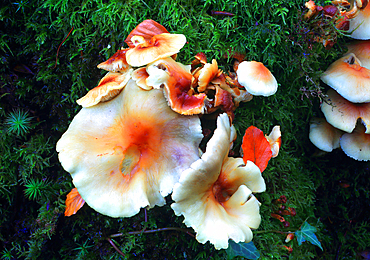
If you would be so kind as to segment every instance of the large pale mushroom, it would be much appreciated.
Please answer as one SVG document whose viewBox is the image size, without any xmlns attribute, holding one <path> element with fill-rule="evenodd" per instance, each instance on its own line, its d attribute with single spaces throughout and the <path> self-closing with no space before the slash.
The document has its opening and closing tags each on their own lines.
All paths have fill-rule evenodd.
<svg viewBox="0 0 370 260">
<path fill-rule="evenodd" d="M 365 129 L 363 125 L 359 124 L 354 130 L 352 133 L 347 133 L 342 136 L 340 140 L 340 145 L 345 154 L 350 157 L 356 160 L 363 161 L 369 161 L 370 159 L 370 134 L 365 134 Z"/>
<path fill-rule="evenodd" d="M 351 133 L 354 129 L 358 120 L 359 120 L 365 125 L 367 134 L 370 133 L 370 115 L 370 103 L 353 103 L 347 100 L 330 88 L 327 93 L 328 99 L 327 101 L 322 103 L 321 108 L 322 112 L 323 112 L 328 123 L 337 128 L 346 132 Z"/>
<path fill-rule="evenodd" d="M 355 55 L 361 62 L 362 67 L 364 67 L 368 69 L 370 69 L 370 40 L 366 40 L 364 41 L 354 41 L 347 45 L 348 49 L 348 53 L 354 53 Z"/>
<path fill-rule="evenodd" d="M 349 101 L 357 103 L 370 102 L 370 70 L 362 66 L 361 61 L 352 53 L 350 53 L 331 64 L 321 77 L 322 81 L 334 89 L 342 96 Z"/>
<path fill-rule="evenodd" d="M 116 98 L 89 108 L 82 108 L 72 121 L 68 129 L 58 142 L 56 147 L 62 167 L 72 175 L 74 185 L 86 203 L 100 213 L 113 217 L 129 217 L 137 214 L 142 207 L 152 208 L 156 205 L 165 205 L 164 197 L 169 194 L 183 171 L 199 158 L 198 146 L 203 136 L 199 118 L 195 116 L 183 116 L 174 112 L 169 108 L 161 90 L 155 90 L 145 91 L 138 87 L 133 80 L 130 80 L 124 89 Z"/>
<path fill-rule="evenodd" d="M 312 143 L 318 148 L 323 151 L 327 152 L 331 152 L 332 150 L 340 147 L 339 142 L 340 138 L 344 133 L 344 132 L 336 128 L 330 124 L 323 118 L 313 118 L 310 123 L 310 127 L 309 138 Z"/>
<path fill-rule="evenodd" d="M 276 80 L 272 73 L 260 62 L 252 61 L 244 61 L 240 63 L 236 72 L 238 81 L 250 94 L 257 96 L 269 96 L 275 94 L 278 88 L 278 85 Z"/>
<path fill-rule="evenodd" d="M 175 202 L 171 205 L 176 215 L 182 215 L 185 217 L 184 222 L 187 226 L 192 227 L 196 232 L 196 239 L 201 243 L 205 243 L 209 241 L 218 249 L 227 248 L 229 238 L 237 242 L 248 242 L 252 240 L 253 235 L 251 229 L 257 229 L 261 220 L 259 213 L 259 202 L 252 194 L 252 192 L 263 192 L 266 187 L 259 168 L 252 162 L 245 164 L 242 158 L 232 158 L 228 157 L 231 134 L 231 128 L 228 116 L 224 113 L 217 118 L 217 128 L 207 145 L 206 151 L 201 158 L 192 164 L 189 169 L 182 173 L 179 183 L 176 184 L 173 191 L 172 197 Z"/>
</svg>

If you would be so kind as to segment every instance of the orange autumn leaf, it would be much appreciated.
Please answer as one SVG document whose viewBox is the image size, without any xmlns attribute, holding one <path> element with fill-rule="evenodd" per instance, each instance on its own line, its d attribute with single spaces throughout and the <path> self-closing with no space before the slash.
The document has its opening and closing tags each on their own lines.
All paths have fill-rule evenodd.
<svg viewBox="0 0 370 260">
<path fill-rule="evenodd" d="M 261 130 L 251 125 L 246 131 L 243 140 L 242 146 L 243 154 L 243 158 L 244 162 L 251 161 L 257 165 L 262 173 L 267 166 L 268 162 L 272 156 L 271 148 L 269 143 Z"/>
<path fill-rule="evenodd" d="M 80 195 L 77 190 L 77 188 L 73 188 L 69 194 L 67 196 L 66 203 L 66 207 L 64 215 L 66 216 L 70 216 L 74 214 L 83 206 L 85 202 Z"/>
</svg>

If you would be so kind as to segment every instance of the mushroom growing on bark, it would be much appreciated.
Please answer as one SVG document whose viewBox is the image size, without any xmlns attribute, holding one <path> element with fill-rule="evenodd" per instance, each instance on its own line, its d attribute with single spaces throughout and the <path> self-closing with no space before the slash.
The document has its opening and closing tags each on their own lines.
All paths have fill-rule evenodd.
<svg viewBox="0 0 370 260">
<path fill-rule="evenodd" d="M 251 241 L 253 236 L 251 229 L 257 229 L 261 220 L 259 213 L 260 202 L 252 195 L 252 192 L 263 192 L 266 188 L 264 180 L 259 169 L 252 161 L 245 164 L 242 158 L 234 158 L 228 157 L 231 135 L 231 128 L 228 116 L 224 113 L 217 118 L 217 127 L 212 137 L 209 141 L 205 152 L 200 159 L 193 163 L 190 168 L 183 172 L 179 181 L 175 186 L 173 192 L 172 197 L 175 202 L 171 205 L 176 215 L 182 215 L 185 217 L 184 222 L 187 226 L 192 227 L 196 233 L 196 239 L 201 243 L 205 243 L 208 241 L 214 245 L 216 249 L 224 249 L 228 247 L 228 240 L 231 239 L 237 243 L 242 241 L 247 242 Z"/>
<path fill-rule="evenodd" d="M 199 118 L 195 116 L 183 116 L 174 112 L 169 108 L 161 90 L 154 89 L 149 91 L 143 90 L 136 85 L 135 81 L 131 80 L 117 97 L 109 101 L 87 108 L 82 108 L 72 121 L 68 129 L 58 142 L 56 147 L 62 167 L 72 175 L 74 185 L 86 203 L 100 213 L 113 217 L 129 217 L 137 214 L 142 207 L 152 208 L 156 205 L 165 205 L 165 196 L 169 194 L 183 171 L 199 158 L 198 147 L 203 136 Z"/>
</svg>

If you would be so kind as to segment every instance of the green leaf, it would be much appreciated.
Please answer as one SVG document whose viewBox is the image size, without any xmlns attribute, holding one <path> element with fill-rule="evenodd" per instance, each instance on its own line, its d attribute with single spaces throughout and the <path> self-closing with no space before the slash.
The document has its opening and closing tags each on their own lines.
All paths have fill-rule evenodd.
<svg viewBox="0 0 370 260">
<path fill-rule="evenodd" d="M 229 246 L 226 251 L 228 256 L 228 259 L 231 259 L 237 256 L 241 256 L 246 258 L 249 259 L 258 259 L 260 256 L 260 254 L 255 246 L 252 241 L 248 243 L 243 242 L 237 243 L 236 244 L 233 240 L 229 240 Z"/>
<path fill-rule="evenodd" d="M 300 245 L 307 240 L 308 241 L 317 246 L 320 247 L 321 250 L 324 250 L 323 249 L 320 242 L 317 238 L 314 232 L 316 232 L 317 231 L 315 227 L 312 226 L 306 222 L 305 221 L 300 230 L 298 230 L 295 232 L 296 238 L 297 236 L 298 245 Z"/>
</svg>

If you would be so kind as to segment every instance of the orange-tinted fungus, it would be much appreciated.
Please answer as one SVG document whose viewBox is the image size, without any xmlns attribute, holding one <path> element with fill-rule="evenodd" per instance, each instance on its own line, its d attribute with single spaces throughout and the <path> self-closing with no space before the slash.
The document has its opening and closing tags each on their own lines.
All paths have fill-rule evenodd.
<svg viewBox="0 0 370 260">
<path fill-rule="evenodd" d="M 199 94 L 191 96 L 187 94 L 191 92 L 192 75 L 178 66 L 176 63 L 172 63 L 166 62 L 164 65 L 166 66 L 170 76 L 165 88 L 166 94 L 170 104 L 171 108 L 178 113 L 188 115 L 201 113 L 203 109 L 206 96 L 204 93 Z"/>
<path fill-rule="evenodd" d="M 222 110 L 226 112 L 232 112 L 235 108 L 235 106 L 233 102 L 231 93 L 222 89 L 218 87 L 216 89 L 215 103 L 215 107 L 221 106 Z"/>
<path fill-rule="evenodd" d="M 140 169 L 150 169 L 153 164 L 157 162 L 157 160 L 160 156 L 163 145 L 161 141 L 163 134 L 162 132 L 164 128 L 164 123 L 157 119 L 155 120 L 151 118 L 144 118 L 139 116 L 134 118 L 135 117 L 122 118 L 120 122 L 117 123 L 115 127 L 112 127 L 108 134 L 113 136 L 117 135 L 112 132 L 119 131 L 123 138 L 117 143 L 117 147 L 120 147 L 125 155 L 121 162 L 120 167 L 121 173 L 129 178 L 131 178 L 134 173 Z"/>
<path fill-rule="evenodd" d="M 263 63 L 259 62 L 255 62 L 255 77 L 260 79 L 261 81 L 265 82 L 269 82 L 271 79 L 271 72 L 265 67 Z"/>
<path fill-rule="evenodd" d="M 133 29 L 125 40 L 125 42 L 130 46 L 128 47 L 132 48 L 136 46 L 132 43 L 131 38 L 134 36 L 140 36 L 144 37 L 145 40 L 150 40 L 153 36 L 164 33 L 168 33 L 168 32 L 165 27 L 158 23 L 153 20 L 147 19 L 149 20 L 144 20 L 143 22 L 136 26 L 134 30 Z"/>
<path fill-rule="evenodd" d="M 111 57 L 106 61 L 101 63 L 97 66 L 98 68 L 103 69 L 114 72 L 118 71 L 123 72 L 127 71 L 130 67 L 126 60 L 126 53 L 128 49 L 120 49 Z"/>
<path fill-rule="evenodd" d="M 127 63 L 126 60 L 126 53 L 128 49 L 127 47 L 127 49 L 119 50 L 110 58 L 106 61 L 107 64 L 111 64 L 118 60 L 122 60 L 123 62 Z"/>
<path fill-rule="evenodd" d="M 228 181 L 228 175 L 223 172 L 221 172 L 217 180 L 212 186 L 212 191 L 216 201 L 222 205 L 225 202 L 232 196 L 236 189 L 234 187 L 233 189 L 233 184 Z"/>
</svg>

